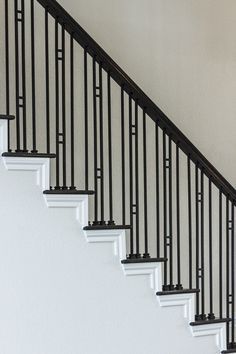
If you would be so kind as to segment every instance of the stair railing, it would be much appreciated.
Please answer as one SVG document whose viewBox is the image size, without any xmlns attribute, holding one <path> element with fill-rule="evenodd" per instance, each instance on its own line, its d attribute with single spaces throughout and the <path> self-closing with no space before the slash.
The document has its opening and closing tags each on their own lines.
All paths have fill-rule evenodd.
<svg viewBox="0 0 236 354">
<path fill-rule="evenodd" d="M 236 191 L 187 138 L 108 55 L 55 0 L 6 1 L 1 0 L 5 10 L 0 12 L 4 17 L 1 22 L 4 26 L 3 53 L 1 68 L 5 68 L 1 82 L 1 105 L 7 114 L 15 114 L 16 120 L 9 123 L 9 151 L 4 154 L 10 156 L 49 156 L 56 152 L 56 161 L 52 163 L 51 189 L 45 193 L 80 193 L 91 194 L 90 223 L 87 228 L 127 228 L 129 253 L 126 258 L 131 262 L 164 261 L 164 276 L 163 291 L 174 292 L 189 290 L 196 293 L 196 321 L 209 322 L 218 320 L 226 322 L 228 348 L 235 348 L 235 269 L 234 215 Z"/>
</svg>

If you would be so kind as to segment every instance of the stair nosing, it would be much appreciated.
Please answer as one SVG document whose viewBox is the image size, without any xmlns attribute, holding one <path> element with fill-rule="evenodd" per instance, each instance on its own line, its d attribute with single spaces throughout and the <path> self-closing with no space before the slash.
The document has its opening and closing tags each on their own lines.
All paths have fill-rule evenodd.
<svg viewBox="0 0 236 354">
<path fill-rule="evenodd" d="M 236 348 L 232 348 L 234 349 L 228 349 L 221 351 L 221 354 L 225 354 L 236 353 Z"/>
<path fill-rule="evenodd" d="M 86 226 L 82 229 L 86 231 L 99 230 L 104 230 L 121 229 L 129 229 L 132 227 L 129 225 L 98 225 L 94 226 Z"/>
<path fill-rule="evenodd" d="M 164 291 L 160 291 L 155 294 L 158 296 L 173 295 L 182 294 L 189 294 L 187 293 L 191 294 L 192 292 L 192 294 L 200 292 L 200 289 L 183 289 L 181 290 L 172 290 Z"/>
<path fill-rule="evenodd" d="M 4 152 L 3 154 L 2 152 L 2 157 L 17 157 L 34 158 L 56 158 L 56 154 L 52 153 L 34 153 L 14 152 Z"/>
<path fill-rule="evenodd" d="M 224 323 L 231 322 L 231 319 L 229 318 L 225 318 L 219 319 L 221 318 L 217 318 L 213 320 L 202 320 L 191 322 L 188 324 L 191 326 L 197 326 L 210 324 L 219 323 Z"/>
<path fill-rule="evenodd" d="M 167 261 L 167 259 L 163 257 L 163 258 L 161 257 L 159 258 L 141 258 L 127 259 L 121 260 L 121 263 L 124 264 L 129 264 L 142 263 L 140 264 L 144 263 L 148 263 L 163 262 Z"/>
<path fill-rule="evenodd" d="M 64 195 L 68 194 L 69 195 L 73 194 L 75 195 L 79 194 L 84 195 L 91 195 L 95 193 L 93 190 L 80 190 L 72 189 L 74 190 L 68 189 L 63 189 L 57 190 L 53 189 L 55 190 L 45 190 L 44 189 L 43 194 L 50 195 L 50 194 L 55 195 Z"/>
<path fill-rule="evenodd" d="M 15 118 L 15 116 L 14 115 L 10 115 L 6 114 L 7 115 L 0 114 L 0 119 L 5 120 L 14 120 Z"/>
</svg>

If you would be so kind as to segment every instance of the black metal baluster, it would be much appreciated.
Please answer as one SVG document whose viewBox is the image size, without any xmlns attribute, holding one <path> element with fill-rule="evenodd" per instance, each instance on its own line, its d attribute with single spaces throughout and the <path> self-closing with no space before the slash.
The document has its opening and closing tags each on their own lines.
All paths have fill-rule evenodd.
<svg viewBox="0 0 236 354">
<path fill-rule="evenodd" d="M 5 0 L 5 64 L 6 76 L 5 80 L 6 96 L 6 113 L 8 116 L 10 109 L 10 101 L 9 82 L 9 15 L 8 0 Z"/>
<path fill-rule="evenodd" d="M 31 65 L 32 91 L 32 148 L 31 152 L 33 153 L 37 153 L 38 152 L 36 148 L 36 108 L 35 87 L 35 30 L 34 9 L 34 0 L 31 0 Z"/>
<path fill-rule="evenodd" d="M 169 245 L 168 243 L 169 249 L 169 290 L 174 290 L 173 277 L 173 226 L 172 207 L 172 143 L 170 135 L 169 137 L 169 160 L 168 158 L 169 163 L 168 167 L 169 171 L 169 184 L 168 188 L 169 188 L 168 194 L 169 198 L 168 204 L 169 208 L 169 221 L 168 219 L 169 225 Z"/>
<path fill-rule="evenodd" d="M 19 106 L 22 108 L 23 124 L 23 150 L 24 152 L 28 152 L 27 147 L 27 132 L 26 111 L 26 74 L 25 53 L 25 4 L 24 0 L 21 0 L 21 11 L 19 11 L 19 14 L 21 14 L 21 51 L 22 81 L 22 95 L 20 98 L 22 102 Z"/>
<path fill-rule="evenodd" d="M 198 274 L 202 271 L 199 267 L 199 218 L 199 175 L 198 164 L 196 164 L 195 169 L 195 199 L 196 219 L 196 288 L 198 289 L 200 288 L 200 284 L 199 280 L 202 274 Z M 200 296 L 198 292 L 196 294 L 196 312 L 195 319 L 196 321 L 201 320 L 200 309 Z"/>
<path fill-rule="evenodd" d="M 147 150 L 146 131 L 146 113 L 144 108 L 143 110 L 143 173 L 144 193 L 144 242 L 145 250 L 143 256 L 144 258 L 148 258 L 150 257 L 148 247 L 148 210 L 147 191 Z"/>
<path fill-rule="evenodd" d="M 108 225 L 113 225 L 115 224 L 113 218 L 113 181 L 112 176 L 113 178 L 112 159 L 112 136 L 111 107 L 111 80 L 110 73 L 108 73 L 107 78 L 107 84 L 108 104 L 108 156 L 109 164 L 108 162 L 109 168 L 109 218 Z"/>
<path fill-rule="evenodd" d="M 97 111 L 96 90 L 96 76 L 97 78 L 96 71 L 96 59 L 97 58 L 93 57 L 93 113 L 94 139 L 94 189 L 95 193 L 94 200 L 94 220 L 93 225 L 98 225 L 98 180 L 97 182 L 98 176 L 97 153 Z"/>
<path fill-rule="evenodd" d="M 193 254 L 192 235 L 192 189 L 191 184 L 192 186 L 191 179 L 191 162 L 190 157 L 189 155 L 187 159 L 188 169 L 188 222 L 189 242 L 189 288 L 192 289 L 193 287 L 193 280 L 192 282 L 193 275 L 192 277 L 193 269 Z"/>
<path fill-rule="evenodd" d="M 56 128 L 56 184 L 55 189 L 60 189 L 60 159 L 59 138 L 59 59 L 58 34 L 58 19 L 55 19 L 55 110 L 56 118 L 55 116 Z"/>
<path fill-rule="evenodd" d="M 6 114 L 9 115 L 10 111 L 10 88 L 9 69 L 9 13 L 8 0 L 5 0 L 5 68 L 6 74 L 5 81 L 6 101 Z M 10 120 L 8 120 L 8 150 L 10 153 Z"/>
<path fill-rule="evenodd" d="M 87 58 L 87 48 L 85 48 L 84 51 L 84 115 L 85 143 L 85 190 L 88 190 L 89 188 L 88 183 L 89 185 L 88 178 L 89 173 L 88 170 L 88 77 Z"/>
<path fill-rule="evenodd" d="M 201 199 L 201 242 L 200 240 L 201 248 L 201 302 L 202 308 L 201 315 L 201 319 L 204 320 L 206 319 L 205 308 L 205 253 L 204 234 L 204 173 L 202 169 L 201 171 L 201 195 L 200 193 Z"/>
<path fill-rule="evenodd" d="M 19 23 L 18 16 L 18 0 L 14 0 L 14 5 L 15 33 L 15 77 L 16 97 L 16 152 L 20 152 L 21 150 L 21 135 L 20 130 L 21 132 L 20 121 L 20 97 L 19 76 L 19 34 L 18 21 Z"/>
<path fill-rule="evenodd" d="M 122 177 L 122 224 L 125 225 L 126 219 L 126 199 L 125 201 L 126 192 L 125 167 L 125 132 L 124 113 L 124 90 L 122 86 L 121 88 L 121 167 L 122 173 L 121 171 Z"/>
<path fill-rule="evenodd" d="M 166 168 L 167 168 L 166 164 L 168 160 L 166 156 L 166 133 L 164 129 L 163 132 L 163 220 L 164 242 L 164 258 L 167 258 L 168 254 L 167 247 L 168 247 L 167 238 L 168 240 L 167 229 L 167 179 Z M 164 280 L 163 291 L 169 290 L 167 274 L 168 269 L 167 266 L 167 262 L 164 262 Z"/>
<path fill-rule="evenodd" d="M 70 39 L 70 88 L 71 110 L 71 183 L 70 190 L 75 190 L 75 170 L 74 165 L 75 161 L 74 154 L 74 41 L 73 34 L 71 34 Z"/>
<path fill-rule="evenodd" d="M 100 179 L 100 195 L 101 211 L 101 215 L 100 225 L 105 225 L 104 212 L 104 154 L 103 133 L 103 92 L 102 69 L 102 65 L 100 62 L 99 67 L 99 114 L 100 122 L 99 126 L 100 130 L 99 129 L 100 137 L 100 174 L 101 172 Z"/>
<path fill-rule="evenodd" d="M 231 339 L 232 347 L 236 348 L 235 347 L 235 254 L 234 227 L 234 201 L 232 201 L 231 206 L 232 207 L 231 214 L 231 221 L 232 219 L 231 226 L 231 321 L 232 319 L 231 326 Z"/>
<path fill-rule="evenodd" d="M 134 209 L 133 198 L 133 135 L 132 130 L 133 126 L 132 121 L 133 120 L 132 113 L 132 98 L 130 93 L 129 98 L 129 168 L 130 188 L 130 223 L 131 227 L 130 234 L 130 253 L 129 258 L 133 258 L 135 257 L 134 252 L 134 247 L 133 222 Z"/>
<path fill-rule="evenodd" d="M 48 10 L 46 7 L 45 12 L 45 91 L 46 111 L 46 149 L 47 153 L 50 153 L 50 98 L 49 79 L 49 36 L 48 17 Z"/>
<path fill-rule="evenodd" d="M 229 289 L 230 283 L 230 278 L 229 280 L 230 272 L 230 262 L 229 255 L 230 257 L 229 242 L 229 232 L 230 228 L 229 209 L 229 198 L 227 194 L 226 201 L 226 317 L 229 318 L 230 308 L 229 309 L 230 303 L 230 287 Z M 229 346 L 230 338 L 229 327 L 229 323 L 226 324 L 227 330 L 227 335 L 226 333 L 227 339 L 227 343 Z"/>
<path fill-rule="evenodd" d="M 212 246 L 213 248 L 212 239 L 212 183 L 210 177 L 209 180 L 209 296 L 210 308 L 210 312 L 208 315 L 208 319 L 213 320 L 211 319 L 215 319 L 215 317 L 213 307 L 213 256 L 212 252 L 213 252 Z"/>
<path fill-rule="evenodd" d="M 228 348 L 235 348 L 234 337 L 234 325 L 235 321 L 234 316 L 235 318 L 234 307 L 234 281 L 235 283 L 234 274 L 234 269 L 231 267 L 234 267 L 234 212 L 234 202 L 229 200 L 229 196 L 227 196 L 226 215 L 227 220 L 226 243 L 226 299 L 227 303 L 226 308 L 226 317 L 231 320 L 231 324 L 227 322 L 227 338 Z"/>
<path fill-rule="evenodd" d="M 62 61 L 61 59 L 62 65 L 62 88 L 61 92 L 62 96 L 62 107 L 61 105 L 62 111 L 62 139 L 63 145 L 62 143 L 63 149 L 62 157 L 63 171 L 63 184 L 62 189 L 66 190 L 67 189 L 66 170 L 67 161 L 66 154 L 66 89 L 65 68 L 65 27 L 63 23 L 61 33 L 61 40 L 62 48 L 61 46 Z"/>
<path fill-rule="evenodd" d="M 24 14 L 25 8 L 24 0 L 20 2 L 21 6 L 19 10 L 18 5 L 18 0 L 15 0 L 14 4 L 15 20 L 15 65 L 16 87 L 16 127 L 17 147 L 16 152 L 21 152 L 21 139 L 20 116 L 20 110 L 22 110 L 22 115 L 23 121 L 22 119 L 23 129 L 23 151 L 27 152 L 26 145 L 27 147 L 26 124 L 26 86 L 25 79 L 26 81 L 25 74 L 25 18 Z M 20 51 L 19 47 L 19 43 L 21 43 L 21 81 L 20 78 L 20 57 L 19 53 Z M 20 42 L 19 35 L 19 24 L 21 24 L 21 40 Z"/>
<path fill-rule="evenodd" d="M 156 225 L 157 245 L 157 258 L 161 257 L 160 256 L 160 177 L 159 166 L 160 162 L 159 153 L 159 130 L 157 122 L 155 125 L 155 147 L 156 167 Z"/>
<path fill-rule="evenodd" d="M 139 151 L 138 132 L 139 132 L 138 125 L 138 104 L 136 100 L 135 105 L 135 178 L 136 176 L 135 183 L 135 192 L 136 212 L 136 258 L 140 258 L 140 254 L 139 225 Z"/>
<path fill-rule="evenodd" d="M 222 192 L 220 189 L 219 194 L 219 310 L 220 318 L 223 318 L 223 255 L 222 251 L 223 247 L 222 232 Z"/>
<path fill-rule="evenodd" d="M 180 184 L 179 178 L 180 180 L 179 161 L 179 147 L 177 143 L 176 146 L 176 220 L 177 240 L 177 279 L 176 290 L 180 290 L 184 288 L 183 287 L 181 283 L 181 249 L 180 230 L 180 188 L 179 184 Z"/>
</svg>

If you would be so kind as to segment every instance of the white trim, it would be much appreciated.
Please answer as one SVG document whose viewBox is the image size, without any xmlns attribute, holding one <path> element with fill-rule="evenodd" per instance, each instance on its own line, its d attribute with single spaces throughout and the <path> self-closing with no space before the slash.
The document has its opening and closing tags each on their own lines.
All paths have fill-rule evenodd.
<svg viewBox="0 0 236 354">
<path fill-rule="evenodd" d="M 214 335 L 216 340 L 216 344 L 218 347 L 220 351 L 226 350 L 227 347 L 226 342 L 226 323 L 214 323 L 210 324 L 204 325 L 191 326 L 191 330 L 192 334 L 195 337 L 208 336 Z"/>
<path fill-rule="evenodd" d="M 3 157 L 4 164 L 7 170 L 16 171 L 35 171 L 36 173 L 36 184 L 41 187 L 42 190 L 46 190 L 49 189 L 50 177 L 50 158 L 32 157 L 5 156 L 7 157 Z"/>
<path fill-rule="evenodd" d="M 8 120 L 6 119 L 0 119 L 0 154 L 1 154 L 8 151 Z"/>
<path fill-rule="evenodd" d="M 114 254 L 115 256 L 119 256 L 120 260 L 125 259 L 126 257 L 126 243 L 125 230 L 123 229 L 110 229 L 108 230 L 86 230 L 84 231 L 86 238 L 87 242 L 92 243 L 113 243 L 114 247 Z"/>
<path fill-rule="evenodd" d="M 161 291 L 162 285 L 162 266 L 161 262 L 148 262 L 146 263 L 130 263 L 122 264 L 123 271 L 126 276 L 133 276 L 148 275 L 150 279 L 150 285 L 152 289 L 156 292 Z"/>
<path fill-rule="evenodd" d="M 44 198 L 46 203 L 49 208 L 76 208 L 76 218 L 82 227 L 87 226 L 88 224 L 88 195 L 80 194 L 44 194 Z"/>
<path fill-rule="evenodd" d="M 161 307 L 163 307 L 182 306 L 184 310 L 184 318 L 188 319 L 189 323 L 190 322 L 194 321 L 195 303 L 195 294 L 193 293 L 183 293 L 181 294 L 165 295 L 161 295 L 157 296 L 158 301 Z"/>
</svg>

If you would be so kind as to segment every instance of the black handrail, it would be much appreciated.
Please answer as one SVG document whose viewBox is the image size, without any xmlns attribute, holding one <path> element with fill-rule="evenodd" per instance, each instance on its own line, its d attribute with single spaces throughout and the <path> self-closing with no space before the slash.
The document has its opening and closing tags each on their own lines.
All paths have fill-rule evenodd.
<svg viewBox="0 0 236 354">
<path fill-rule="evenodd" d="M 203 170 L 205 175 L 210 178 L 213 183 L 232 201 L 236 202 L 236 190 L 208 160 L 197 148 L 177 127 L 147 95 L 142 90 L 115 62 L 99 45 L 72 17 L 56 0 L 37 0 L 62 26 L 71 34 L 73 34 L 73 38 L 90 54 L 96 57 L 97 62 L 100 62 L 102 67 L 128 94 L 132 94 L 133 99 L 138 101 L 139 106 L 144 109 L 147 114 L 163 129 L 179 147 L 193 162 L 198 164 L 199 169 Z"/>
</svg>

